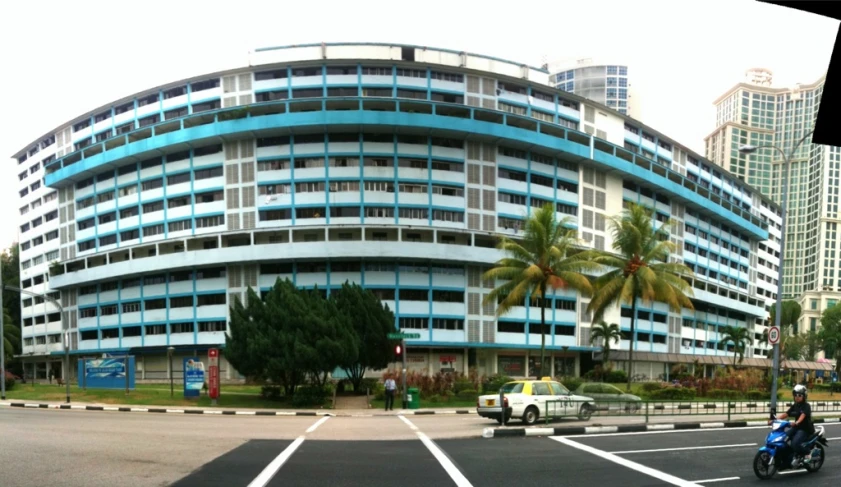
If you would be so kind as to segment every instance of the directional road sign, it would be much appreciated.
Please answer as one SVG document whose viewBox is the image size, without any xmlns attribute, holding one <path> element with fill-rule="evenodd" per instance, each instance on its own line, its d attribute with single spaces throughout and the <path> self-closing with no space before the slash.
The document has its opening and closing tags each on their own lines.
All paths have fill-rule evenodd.
<svg viewBox="0 0 841 487">
<path fill-rule="evenodd" d="M 387 335 L 389 339 L 420 339 L 421 335 L 418 333 L 391 333 Z"/>
</svg>

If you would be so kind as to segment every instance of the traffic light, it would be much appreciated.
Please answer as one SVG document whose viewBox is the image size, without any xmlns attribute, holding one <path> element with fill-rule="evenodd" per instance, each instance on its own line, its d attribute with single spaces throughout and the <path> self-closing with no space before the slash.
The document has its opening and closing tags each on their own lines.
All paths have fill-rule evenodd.
<svg viewBox="0 0 841 487">
<path fill-rule="evenodd" d="M 399 344 L 395 346 L 395 356 L 397 357 L 401 357 L 402 352 L 402 348 Z"/>
</svg>

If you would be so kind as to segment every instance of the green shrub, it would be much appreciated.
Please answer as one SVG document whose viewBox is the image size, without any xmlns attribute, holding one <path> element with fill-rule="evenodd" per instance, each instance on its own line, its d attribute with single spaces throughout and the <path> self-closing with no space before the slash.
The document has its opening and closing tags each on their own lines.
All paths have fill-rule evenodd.
<svg viewBox="0 0 841 487">
<path fill-rule="evenodd" d="M 626 383 L 628 378 L 627 373 L 622 370 L 612 370 L 604 373 L 604 381 L 610 383 Z"/>
<path fill-rule="evenodd" d="M 364 378 L 361 382 L 359 391 L 354 391 L 360 394 L 365 394 L 366 390 L 370 390 L 374 394 L 380 388 L 384 388 L 384 386 L 378 379 L 374 378 Z"/>
<path fill-rule="evenodd" d="M 429 402 L 434 403 L 438 403 L 442 402 L 442 397 L 439 395 L 431 395 L 433 396 L 429 397 Z"/>
<path fill-rule="evenodd" d="M 6 390 L 10 390 L 13 389 L 16 383 L 14 375 L 11 372 L 7 371 L 5 373 L 5 378 Z"/>
<path fill-rule="evenodd" d="M 746 393 L 746 398 L 749 400 L 762 400 L 768 397 L 770 394 L 757 390 L 751 390 Z"/>
<path fill-rule="evenodd" d="M 475 401 L 478 396 L 478 391 L 471 389 L 465 389 L 458 392 L 456 396 L 459 400 L 464 401 Z"/>
<path fill-rule="evenodd" d="M 292 399 L 292 404 L 297 407 L 312 406 L 323 406 L 330 392 L 325 388 L 312 385 L 300 386 L 295 392 Z"/>
<path fill-rule="evenodd" d="M 506 383 L 512 381 L 513 379 L 507 376 L 500 374 L 495 374 L 497 375 L 490 376 L 486 378 L 482 385 L 482 390 L 484 394 L 488 394 L 497 393 L 502 386 Z"/>
<path fill-rule="evenodd" d="M 715 399 L 728 399 L 733 400 L 742 398 L 742 393 L 738 391 L 733 390 L 717 389 L 712 389 L 707 393 L 707 397 Z"/>
<path fill-rule="evenodd" d="M 653 400 L 693 400 L 696 396 L 696 392 L 694 388 L 676 387 L 663 388 L 663 389 L 651 392 L 648 397 Z"/>
<path fill-rule="evenodd" d="M 573 391 L 577 390 L 584 381 L 582 378 L 574 377 L 559 377 L 555 379 L 569 390 Z"/>
<path fill-rule="evenodd" d="M 841 382 L 835 382 L 831 384 L 831 386 L 830 390 L 833 392 L 841 392 Z"/>
<path fill-rule="evenodd" d="M 276 386 L 264 385 L 261 389 L 261 397 L 264 399 L 278 401 L 276 400 L 280 400 L 283 394 L 282 390 L 280 386 Z"/>
<path fill-rule="evenodd" d="M 468 379 L 464 378 L 458 380 L 454 382 L 453 389 L 453 393 L 458 394 L 462 392 L 462 391 L 469 390 L 476 392 L 476 388 L 474 383 Z"/>
<path fill-rule="evenodd" d="M 657 391 L 664 389 L 664 385 L 658 382 L 644 382 L 641 387 L 643 391 L 649 393 Z"/>
</svg>

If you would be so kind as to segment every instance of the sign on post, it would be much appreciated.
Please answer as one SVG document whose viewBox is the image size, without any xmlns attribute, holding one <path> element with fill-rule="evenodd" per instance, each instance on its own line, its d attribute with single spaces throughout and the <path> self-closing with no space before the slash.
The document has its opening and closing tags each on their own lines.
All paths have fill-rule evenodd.
<svg viewBox="0 0 841 487">
<path fill-rule="evenodd" d="M 78 363 L 78 376 L 81 387 L 86 388 L 119 389 L 127 388 L 128 389 L 135 389 L 135 357 L 129 355 L 128 359 L 125 357 L 97 359 L 80 359 Z"/>
<path fill-rule="evenodd" d="M 209 366 L 209 375 L 208 386 L 209 396 L 212 400 L 213 404 L 215 405 L 219 395 L 219 367 L 218 362 L 219 350 L 215 348 L 211 348 L 208 352 Z"/>
<path fill-rule="evenodd" d="M 393 340 L 414 339 L 420 339 L 421 337 L 420 333 L 389 333 L 387 338 Z"/>
<path fill-rule="evenodd" d="M 768 336 L 768 340 L 771 345 L 775 345 L 779 343 L 780 339 L 780 330 L 778 326 L 773 326 L 769 328 Z"/>
<path fill-rule="evenodd" d="M 190 398 L 199 397 L 204 386 L 205 378 L 205 369 L 203 364 L 198 357 L 189 357 L 183 359 L 184 381 L 184 398 Z"/>
</svg>

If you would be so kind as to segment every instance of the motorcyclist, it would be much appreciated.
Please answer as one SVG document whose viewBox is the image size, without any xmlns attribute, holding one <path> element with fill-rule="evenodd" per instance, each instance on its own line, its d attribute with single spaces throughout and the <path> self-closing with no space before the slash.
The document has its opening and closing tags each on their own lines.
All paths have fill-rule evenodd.
<svg viewBox="0 0 841 487">
<path fill-rule="evenodd" d="M 808 463 L 811 459 L 811 452 L 804 451 L 803 445 L 815 431 L 814 425 L 812 421 L 812 415 L 811 406 L 807 403 L 808 390 L 804 385 L 798 384 L 793 389 L 794 404 L 789 408 L 787 412 L 781 414 L 777 419 L 795 418 L 786 434 L 790 437 L 790 444 L 796 454 L 792 462 L 792 466 L 796 468 L 803 462 Z M 769 425 L 772 421 L 773 420 L 769 420 Z"/>
</svg>

